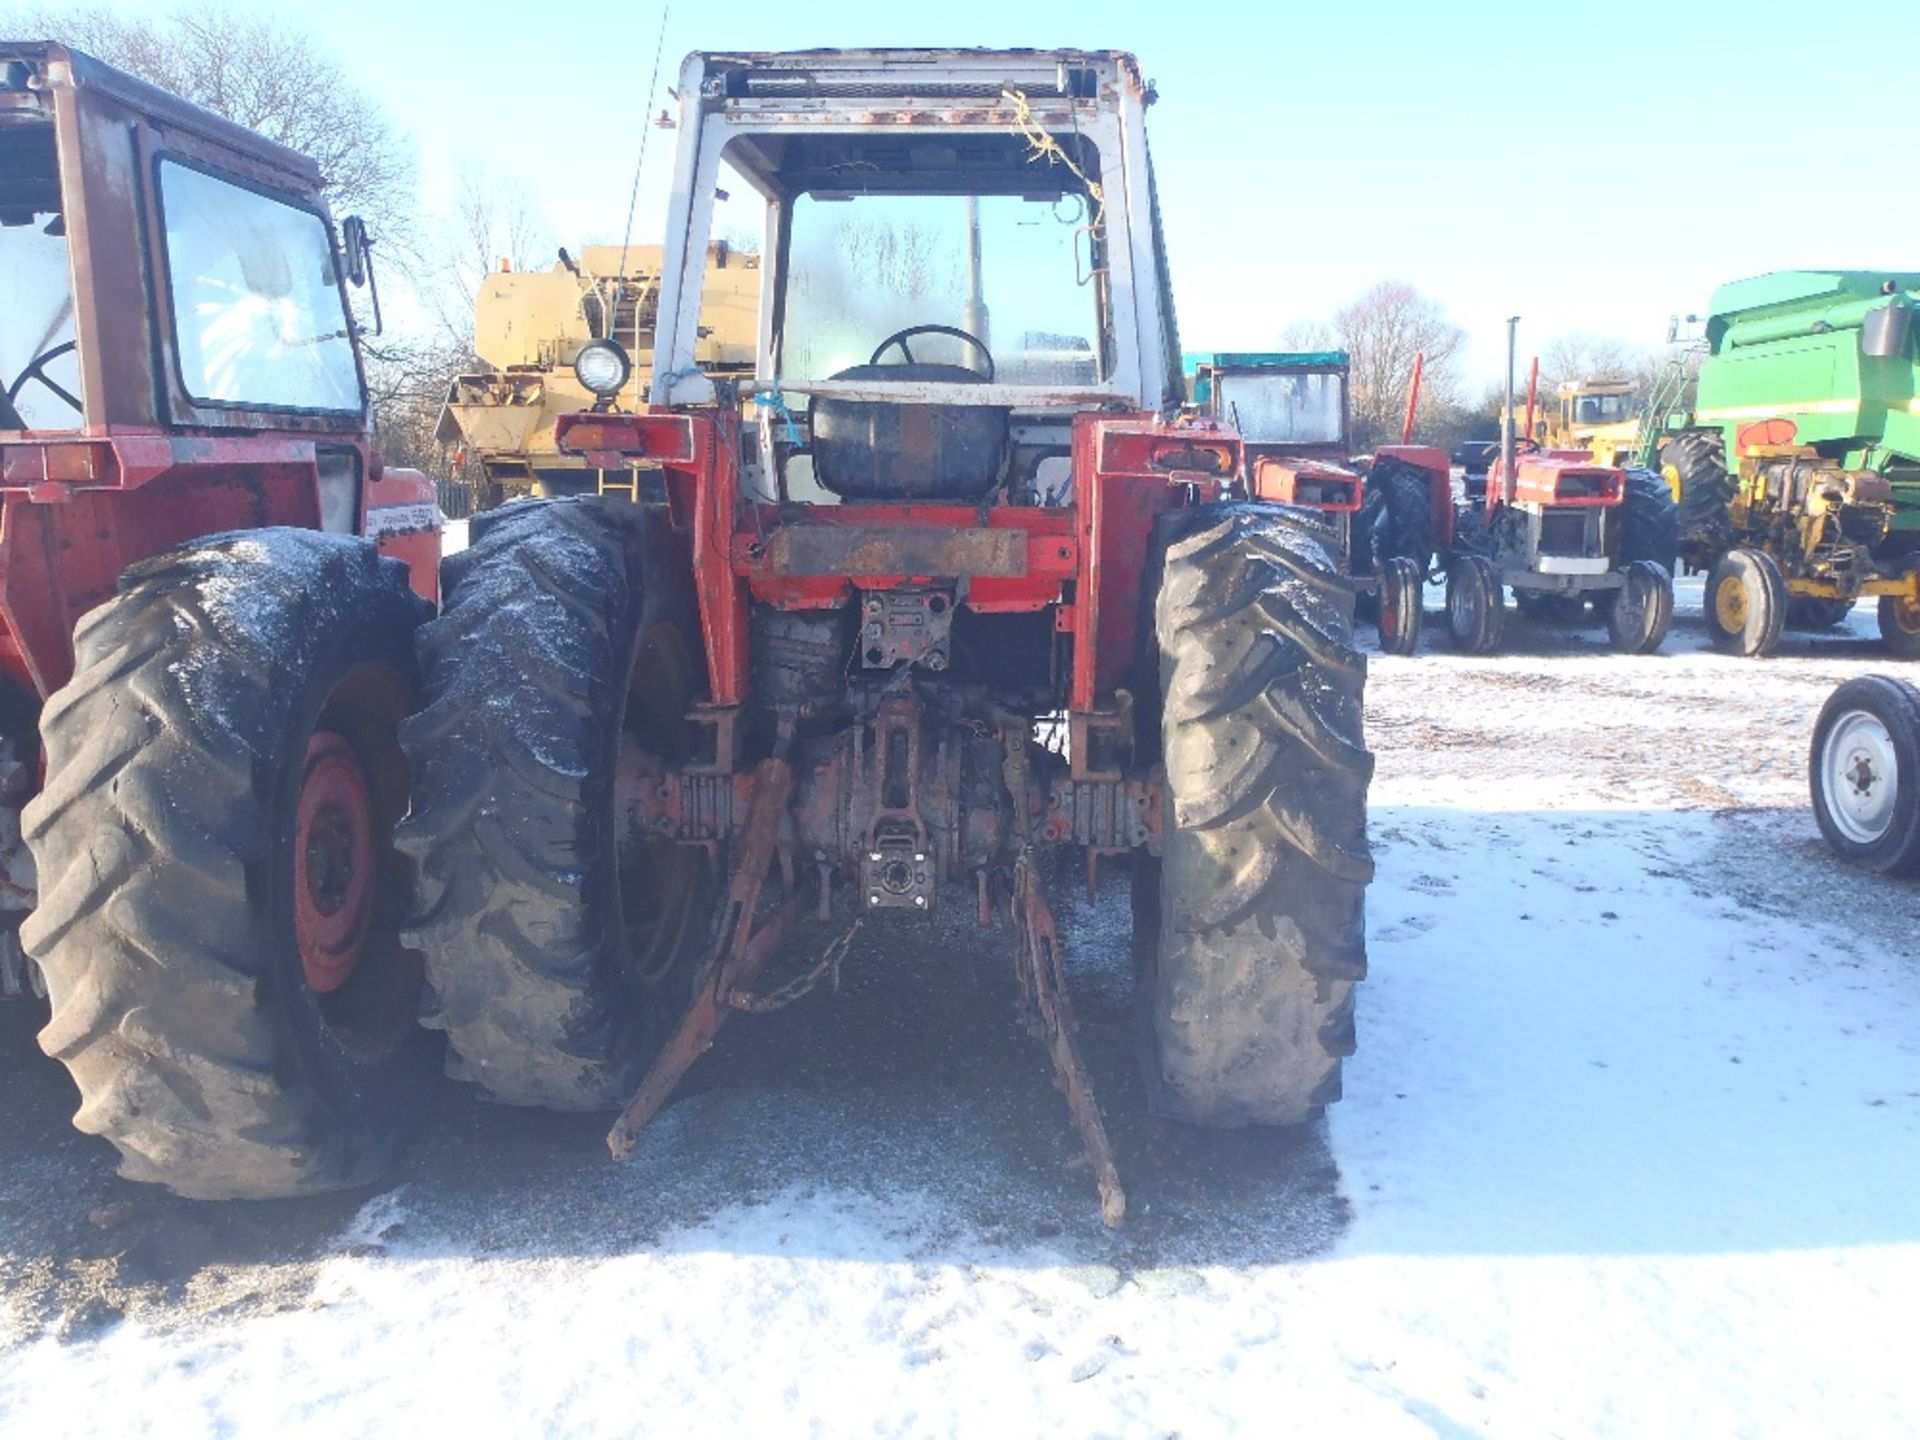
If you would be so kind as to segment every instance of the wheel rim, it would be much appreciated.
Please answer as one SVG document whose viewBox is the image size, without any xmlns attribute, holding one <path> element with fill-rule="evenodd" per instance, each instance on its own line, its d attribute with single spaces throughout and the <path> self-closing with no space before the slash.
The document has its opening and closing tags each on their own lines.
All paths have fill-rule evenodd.
<svg viewBox="0 0 1920 1440">
<path fill-rule="evenodd" d="M 365 771 L 352 745 L 339 733 L 322 729 L 313 735 L 307 748 L 297 809 L 294 851 L 294 927 L 303 971 L 309 988 L 319 996 L 339 991 L 358 968 L 372 911 L 378 876 L 372 800 Z"/>
<path fill-rule="evenodd" d="M 1911 636 L 1920 636 L 1920 603 L 1905 596 L 1895 598 L 1891 608 L 1892 617 L 1896 626 L 1903 634 Z"/>
<path fill-rule="evenodd" d="M 1728 633 L 1737 633 L 1744 630 L 1748 615 L 1748 609 L 1745 584 L 1738 575 L 1726 575 L 1715 588 L 1714 604 L 1716 617 L 1722 629 Z"/>
<path fill-rule="evenodd" d="M 1894 742 L 1884 723 L 1867 711 L 1849 711 L 1840 717 L 1829 731 L 1820 756 L 1828 817 L 1842 836 L 1857 845 L 1870 845 L 1882 838 L 1892 825 L 1899 789 L 1898 757 Z"/>
</svg>

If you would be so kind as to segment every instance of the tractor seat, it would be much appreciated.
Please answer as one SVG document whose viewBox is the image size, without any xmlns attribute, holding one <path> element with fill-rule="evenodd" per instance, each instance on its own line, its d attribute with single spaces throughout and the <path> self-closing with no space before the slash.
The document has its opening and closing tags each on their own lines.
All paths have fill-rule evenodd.
<svg viewBox="0 0 1920 1440">
<path fill-rule="evenodd" d="M 814 476 L 826 490 L 843 498 L 876 501 L 928 501 L 976 503 L 986 497 L 1004 477 L 1011 411 L 1003 406 L 860 401 L 817 396 L 810 409 Z M 952 364 L 913 363 L 857 365 L 829 377 L 835 381 L 985 384 L 982 376 L 972 369 Z"/>
</svg>

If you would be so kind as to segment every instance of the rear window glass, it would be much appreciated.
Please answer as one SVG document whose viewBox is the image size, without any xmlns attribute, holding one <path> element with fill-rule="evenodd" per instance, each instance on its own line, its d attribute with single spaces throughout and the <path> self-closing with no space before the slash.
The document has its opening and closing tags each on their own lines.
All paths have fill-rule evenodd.
<svg viewBox="0 0 1920 1440">
<path fill-rule="evenodd" d="M 357 413 L 363 406 L 350 331 L 336 278 L 330 235 L 320 216 L 183 165 L 162 162 L 160 180 L 170 284 L 181 374 L 189 396 L 204 403 Z"/>
</svg>

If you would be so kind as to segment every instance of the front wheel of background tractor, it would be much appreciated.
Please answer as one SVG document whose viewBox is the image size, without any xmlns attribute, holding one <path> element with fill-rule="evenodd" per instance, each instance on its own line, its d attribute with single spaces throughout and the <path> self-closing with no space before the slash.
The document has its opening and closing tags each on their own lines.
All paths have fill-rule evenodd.
<svg viewBox="0 0 1920 1440">
<path fill-rule="evenodd" d="M 443 566 L 444 611 L 420 631 L 424 705 L 401 731 L 414 774 L 413 809 L 398 842 L 420 865 L 420 907 L 407 933 L 425 957 L 429 992 L 423 1021 L 448 1033 L 450 1074 L 477 1082 L 502 1102 L 575 1110 L 608 1108 L 623 1102 L 689 998 L 692 969 L 707 937 L 714 886 L 705 853 L 697 847 L 645 842 L 620 822 L 615 776 L 689 758 L 686 712 L 700 678 L 684 555 L 669 529 L 642 508 L 571 498 L 520 502 L 474 518 L 470 546 Z"/>
<path fill-rule="evenodd" d="M 1778 564 L 1764 552 L 1739 548 L 1723 556 L 1712 568 L 1705 588 L 1703 606 L 1706 628 L 1716 649 L 1746 657 L 1764 657 L 1778 647 L 1789 597 Z"/>
<path fill-rule="evenodd" d="M 1817 824 L 1831 848 L 1850 863 L 1879 872 L 1900 875 L 1920 874 L 1920 688 L 1890 677 L 1869 675 L 1844 682 L 1825 703 L 1817 721 L 1809 759 L 1810 785 Z"/>
<path fill-rule="evenodd" d="M 1887 595 L 1880 598 L 1878 608 L 1878 627 L 1888 651 L 1896 657 L 1906 659 L 1920 659 L 1920 604 L 1900 596 Z M 1920 558 L 1910 558 L 1901 572 L 1910 582 L 1920 567 Z"/>
<path fill-rule="evenodd" d="M 1504 631 L 1504 593 L 1498 574 L 1490 560 L 1480 555 L 1463 555 L 1456 557 L 1447 570 L 1446 610 L 1449 632 L 1456 647 L 1470 655 L 1488 655 L 1499 649 Z"/>
<path fill-rule="evenodd" d="M 1378 625 L 1381 649 L 1385 653 L 1398 656 L 1411 655 L 1417 650 L 1423 617 L 1423 575 L 1414 561 L 1406 556 L 1394 556 L 1385 561 L 1381 567 L 1378 597 Z"/>
<path fill-rule="evenodd" d="M 406 765 L 396 733 L 415 691 L 412 634 L 428 609 L 407 587 L 405 568 L 361 539 L 304 531 L 266 530 L 211 538 L 131 567 L 115 595 L 76 628 L 74 676 L 42 713 L 47 783 L 23 814 L 43 889 L 21 937 L 47 977 L 51 1015 L 39 1041 L 70 1070 L 82 1100 L 74 1124 L 116 1145 L 123 1175 L 197 1198 L 273 1198 L 369 1183 L 380 1175 L 408 1114 L 411 1088 L 427 1078 L 417 1024 L 421 966 L 397 935 L 408 902 L 409 872 L 387 839 L 406 804 Z"/>
<path fill-rule="evenodd" d="M 1366 794 L 1373 763 L 1362 734 L 1365 660 L 1351 648 L 1352 591 L 1311 524 L 1294 512 L 1258 505 L 1215 505 L 1174 512 L 1156 524 L 1149 655 L 1156 649 L 1161 706 L 1157 736 L 1167 775 L 1163 857 L 1136 860 L 1133 894 L 1136 989 L 1149 1094 L 1158 1113 L 1212 1127 L 1298 1123 L 1339 1097 L 1341 1060 L 1354 1049 L 1353 988 L 1365 973 L 1364 892 L 1373 870 L 1366 833 Z"/>
<path fill-rule="evenodd" d="M 1608 609 L 1608 630 L 1612 646 L 1621 653 L 1644 654 L 1657 650 L 1665 639 L 1671 624 L 1673 608 L 1673 587 L 1670 574 L 1664 567 L 1650 560 L 1635 560 L 1623 567 L 1621 587 L 1613 593 L 1613 600 Z"/>
</svg>

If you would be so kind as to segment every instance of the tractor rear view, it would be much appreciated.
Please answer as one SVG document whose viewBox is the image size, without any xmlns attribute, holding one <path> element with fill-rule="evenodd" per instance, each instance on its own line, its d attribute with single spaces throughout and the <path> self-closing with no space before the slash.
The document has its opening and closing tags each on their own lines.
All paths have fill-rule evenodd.
<svg viewBox="0 0 1920 1440">
<path fill-rule="evenodd" d="M 302 157 L 59 45 L 0 44 L 0 266 L 14 298 L 0 352 L 0 786 L 0 901 L 24 922 L 5 934 L 0 989 L 44 990 L 50 1013 L 39 1042 L 68 1068 L 81 1096 L 76 1124 L 119 1148 L 123 1173 L 195 1196 L 275 1196 L 366 1182 L 378 1173 L 404 1118 L 416 1064 L 421 965 L 399 942 L 412 885 L 390 834 L 409 797 L 398 723 L 416 702 L 413 634 L 435 597 L 440 520 L 425 476 L 383 468 L 373 449 L 348 284 L 369 280 L 365 227 L 329 221 L 318 171 Z"/>
<path fill-rule="evenodd" d="M 1708 572 L 1705 613 L 1712 642 L 1731 653 L 1761 657 L 1774 651 L 1784 627 L 1826 628 L 1840 623 L 1861 599 L 1877 600 L 1879 630 L 1891 654 L 1920 658 L 1920 359 L 1914 314 L 1920 306 L 1920 274 L 1781 272 L 1722 286 L 1713 297 L 1694 413 L 1667 418 L 1661 461 L 1680 496 L 1684 559 L 1691 570 Z"/>
<path fill-rule="evenodd" d="M 666 479 L 656 504 L 536 499 L 478 517 L 469 549 L 446 564 L 444 612 L 421 631 L 425 703 L 402 730 L 415 788 L 398 845 L 419 868 L 420 900 L 406 939 L 425 956 L 432 1025 L 447 1032 L 455 1071 L 508 1103 L 625 1111 L 608 1139 L 621 1157 L 731 1014 L 778 1009 L 833 972 L 858 921 L 912 944 L 931 916 L 956 906 L 1002 936 L 1090 1159 L 1109 1224 L 1127 1205 L 1079 1046 L 1043 857 L 1064 851 L 1087 876 L 1114 862 L 1132 871 L 1137 998 L 1151 1100 L 1161 1113 L 1208 1126 L 1299 1123 L 1336 1097 L 1364 963 L 1365 799 L 1372 764 L 1362 735 L 1363 660 L 1350 646 L 1354 595 L 1320 516 L 1246 495 L 1241 437 L 1218 421 L 1179 418 L 1185 391 L 1144 125 L 1151 92 L 1132 57 L 1108 52 L 844 51 L 691 56 L 681 76 L 675 196 L 663 261 L 649 407 L 603 403 L 557 422 L 557 446 L 599 469 L 657 465 Z M 695 346 L 717 188 L 766 203 L 760 342 L 751 379 L 736 385 L 701 371 Z"/>
</svg>

